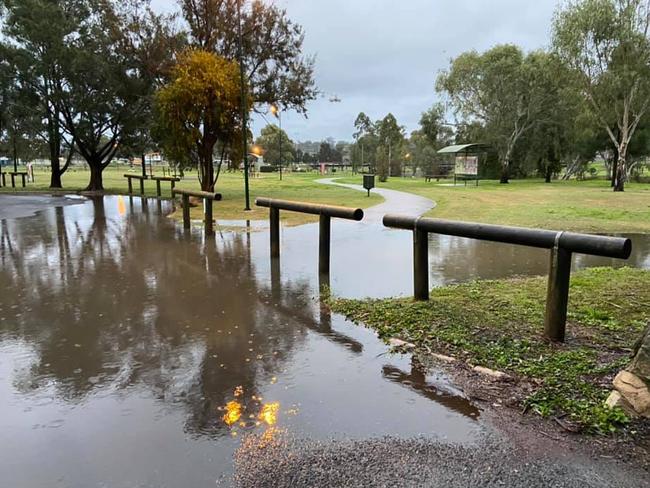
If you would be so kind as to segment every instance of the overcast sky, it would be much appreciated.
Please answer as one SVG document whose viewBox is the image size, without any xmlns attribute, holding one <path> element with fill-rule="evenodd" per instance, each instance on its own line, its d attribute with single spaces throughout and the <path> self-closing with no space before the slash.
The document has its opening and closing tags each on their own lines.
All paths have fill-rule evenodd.
<svg viewBox="0 0 650 488">
<path fill-rule="evenodd" d="M 322 98 L 308 104 L 308 119 L 293 113 L 283 114 L 282 125 L 293 141 L 320 140 L 330 137 L 340 140 L 352 140 L 354 118 L 362 111 L 376 121 L 391 111 L 408 132 L 417 128 L 420 114 L 438 100 L 434 85 L 437 73 L 448 66 L 450 59 L 469 49 L 484 50 L 498 43 L 514 43 L 528 49 L 548 46 L 550 22 L 558 0 L 276 0 L 277 4 L 287 9 L 290 18 L 303 26 L 305 33 L 304 52 L 316 55 L 316 85 L 324 94 Z M 256 135 L 266 122 L 257 117 L 252 125 Z M 154 5 L 169 8 L 170 0 L 154 0 Z M 328 101 L 334 95 L 342 100 L 338 104 Z"/>
</svg>

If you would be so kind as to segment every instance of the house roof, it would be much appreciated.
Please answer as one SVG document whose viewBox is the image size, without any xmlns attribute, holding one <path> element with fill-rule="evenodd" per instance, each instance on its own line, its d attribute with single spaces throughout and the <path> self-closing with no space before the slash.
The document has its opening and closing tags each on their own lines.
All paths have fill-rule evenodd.
<svg viewBox="0 0 650 488">
<path fill-rule="evenodd" d="M 490 146 L 486 144 L 478 143 L 469 144 L 455 145 L 445 147 L 439 150 L 437 154 L 453 154 L 462 153 L 479 152 L 487 150 Z"/>
</svg>

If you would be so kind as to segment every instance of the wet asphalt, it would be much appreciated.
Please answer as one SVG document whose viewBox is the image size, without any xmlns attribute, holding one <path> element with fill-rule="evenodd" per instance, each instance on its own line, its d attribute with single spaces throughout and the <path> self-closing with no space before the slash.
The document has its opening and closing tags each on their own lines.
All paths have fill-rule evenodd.
<svg viewBox="0 0 650 488">
<path fill-rule="evenodd" d="M 635 472 L 609 461 L 580 459 L 563 460 L 555 459 L 532 459 L 498 439 L 492 438 L 472 446 L 461 446 L 424 439 L 410 439 L 386 438 L 373 440 L 320 442 L 288 440 L 280 434 L 272 443 L 262 437 L 252 437 L 244 442 L 236 455 L 236 470 L 232 485 L 238 488 L 267 487 L 437 487 L 443 488 L 468 487 L 572 487 L 618 487 L 625 488 L 650 486 L 644 474 Z"/>
</svg>

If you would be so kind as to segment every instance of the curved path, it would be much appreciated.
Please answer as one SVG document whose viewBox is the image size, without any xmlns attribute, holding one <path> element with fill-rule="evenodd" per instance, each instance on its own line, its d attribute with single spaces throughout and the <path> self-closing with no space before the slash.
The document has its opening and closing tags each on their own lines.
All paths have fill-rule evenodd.
<svg viewBox="0 0 650 488">
<path fill-rule="evenodd" d="M 436 207 L 436 202 L 426 198 L 409 193 L 400 191 L 381 188 L 374 188 L 371 192 L 384 197 L 384 202 L 364 210 L 365 216 L 364 221 L 377 222 L 381 223 L 383 216 L 388 213 L 396 213 L 417 216 L 419 216 Z M 339 186 L 361 191 L 366 192 L 362 185 L 341 183 L 336 182 L 336 178 L 323 178 L 325 179 L 314 180 L 318 183 Z"/>
</svg>

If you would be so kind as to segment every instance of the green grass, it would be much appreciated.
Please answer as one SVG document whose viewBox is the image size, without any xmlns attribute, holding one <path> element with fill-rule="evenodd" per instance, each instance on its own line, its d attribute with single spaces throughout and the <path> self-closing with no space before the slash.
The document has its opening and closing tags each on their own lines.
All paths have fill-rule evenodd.
<svg viewBox="0 0 650 488">
<path fill-rule="evenodd" d="M 394 177 L 383 183 L 377 183 L 378 187 L 406 191 L 435 200 L 438 206 L 425 215 L 432 217 L 487 223 L 587 232 L 622 233 L 650 233 L 650 184 L 627 183 L 624 193 L 613 193 L 608 182 L 601 180 L 577 181 L 557 181 L 547 184 L 540 180 L 513 180 L 509 185 L 502 185 L 495 181 L 481 181 L 479 186 L 450 186 L 442 186 L 434 181 L 427 183 L 421 178 L 402 178 Z M 360 177 L 345 177 L 342 181 L 360 183 Z M 449 184 L 450 180 L 440 181 Z"/>
<path fill-rule="evenodd" d="M 628 421 L 622 411 L 605 407 L 604 402 L 610 392 L 613 375 L 629 362 L 630 350 L 650 319 L 650 272 L 636 269 L 594 268 L 576 273 L 571 282 L 567 342 L 561 345 L 547 343 L 542 337 L 546 282 L 545 277 L 482 281 L 434 289 L 429 302 L 417 302 L 411 299 L 354 300 L 344 299 L 330 299 L 331 308 L 357 323 L 362 323 L 376 330 L 381 338 L 398 337 L 414 343 L 421 348 L 452 355 L 473 364 L 504 371 L 529 382 L 533 387 L 532 391 L 522 402 L 522 408 L 529 408 L 543 416 L 563 416 L 590 432 L 607 433 Z"/>
<path fill-rule="evenodd" d="M 316 173 L 285 173 L 281 182 L 277 173 L 263 174 L 258 178 L 251 178 L 250 185 L 252 211 L 244 213 L 244 188 L 243 175 L 240 171 L 235 173 L 223 172 L 215 190 L 223 194 L 223 200 L 214 204 L 214 214 L 216 219 L 268 219 L 268 209 L 259 208 L 254 205 L 254 197 L 261 196 L 363 208 L 380 203 L 383 199 L 377 195 L 373 195 L 369 198 L 362 192 L 340 187 L 315 183 L 321 176 Z M 104 187 L 107 194 L 127 194 L 127 182 L 123 175 L 130 172 L 140 174 L 138 170 L 131 170 L 127 167 L 108 167 L 104 172 Z M 65 173 L 63 177 L 64 192 L 78 192 L 83 190 L 88 183 L 89 172 L 81 170 L 73 170 Z M 49 192 L 49 173 L 37 170 L 35 175 L 36 183 L 29 183 L 25 189 L 0 188 L 0 192 L 25 191 Z M 317 216 L 288 212 L 281 212 L 281 218 L 286 224 L 295 225 L 317 220 Z M 185 179 L 177 184 L 177 188 L 199 189 L 196 172 L 186 174 Z M 148 180 L 145 184 L 145 193 L 149 196 L 156 196 L 156 183 Z M 202 208 L 192 208 L 192 218 L 202 219 Z M 169 196 L 169 183 L 162 182 L 163 196 Z M 139 195 L 139 181 L 133 180 L 134 192 Z M 163 175 L 161 171 L 154 171 L 155 174 Z M 180 219 L 179 215 L 172 216 Z"/>
</svg>

